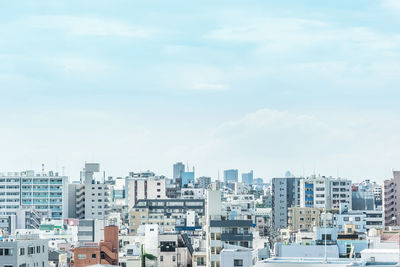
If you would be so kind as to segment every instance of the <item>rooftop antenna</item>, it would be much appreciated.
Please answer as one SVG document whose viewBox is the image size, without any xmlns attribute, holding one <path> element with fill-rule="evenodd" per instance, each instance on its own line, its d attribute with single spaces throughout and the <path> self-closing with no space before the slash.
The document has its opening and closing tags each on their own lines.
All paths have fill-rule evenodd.
<svg viewBox="0 0 400 267">
<path fill-rule="evenodd" d="M 42 163 L 42 175 L 44 175 L 44 163 Z"/>
<path fill-rule="evenodd" d="M 189 165 L 187 160 L 187 164 L 186 167 L 188 173 L 189 171 Z"/>
<path fill-rule="evenodd" d="M 65 173 L 65 166 L 62 166 L 62 174 L 64 177 Z"/>
</svg>

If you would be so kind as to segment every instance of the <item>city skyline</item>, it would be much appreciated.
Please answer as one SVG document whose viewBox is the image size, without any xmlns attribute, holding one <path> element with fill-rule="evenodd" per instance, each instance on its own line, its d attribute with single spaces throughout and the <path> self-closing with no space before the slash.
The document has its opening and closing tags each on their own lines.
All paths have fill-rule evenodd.
<svg viewBox="0 0 400 267">
<path fill-rule="evenodd" d="M 197 175 L 216 177 L 219 170 L 236 168 L 245 172 L 255 170 L 255 177 L 269 178 L 282 176 L 288 170 L 299 176 L 314 173 L 329 176 L 349 177 L 354 180 L 369 178 L 380 182 L 391 177 L 391 169 L 399 169 L 400 120 L 398 116 L 400 40 L 398 32 L 400 8 L 398 1 L 389 0 L 369 1 L 337 1 L 333 4 L 315 1 L 253 2 L 226 1 L 193 3 L 155 1 L 152 5 L 133 1 L 115 1 L 111 7 L 106 1 L 87 0 L 71 5 L 44 0 L 35 2 L 25 1 L 5 3 L 0 13 L 2 39 L 0 43 L 0 112 L 1 147 L 4 152 L 0 157 L 0 170 L 9 171 L 38 170 L 43 162 L 50 169 L 61 171 L 64 165 L 66 174 L 77 179 L 84 162 L 100 162 L 107 172 L 116 176 L 126 175 L 130 171 L 149 170 L 171 177 L 171 165 L 179 160 L 196 166 Z"/>
</svg>

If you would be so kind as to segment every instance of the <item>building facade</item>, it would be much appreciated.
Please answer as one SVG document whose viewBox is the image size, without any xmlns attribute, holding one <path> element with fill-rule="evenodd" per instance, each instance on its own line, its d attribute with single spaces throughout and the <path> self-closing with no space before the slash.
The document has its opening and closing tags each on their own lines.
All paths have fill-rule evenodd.
<svg viewBox="0 0 400 267">
<path fill-rule="evenodd" d="M 253 170 L 252 170 L 248 173 L 242 173 L 242 183 L 246 184 L 247 185 L 252 185 L 253 183 Z"/>
<path fill-rule="evenodd" d="M 16 215 L 17 210 L 20 208 L 24 209 L 33 208 L 39 212 L 43 216 L 49 216 L 52 218 L 58 218 L 67 217 L 68 211 L 68 204 L 67 200 L 68 194 L 68 176 L 59 176 L 57 172 L 55 173 L 51 171 L 47 173 L 36 173 L 33 171 L 25 171 L 23 172 L 0 173 L 0 213 L 6 215 Z"/>
<path fill-rule="evenodd" d="M 127 184 L 126 189 L 126 195 L 127 193 L 126 202 L 128 208 L 132 208 L 139 200 L 154 199 L 167 199 L 166 190 L 166 179 L 162 177 L 151 176 L 149 177 L 138 177 L 140 178 L 132 177 L 128 177 L 126 183 Z"/>
<path fill-rule="evenodd" d="M 314 226 L 319 226 L 319 223 L 320 209 L 316 208 L 312 208 L 306 207 L 307 208 L 297 207 L 291 207 L 290 209 L 289 207 L 288 218 L 288 226 L 290 230 L 295 231 L 313 231 Z"/>
<path fill-rule="evenodd" d="M 224 170 L 224 182 L 227 183 L 231 183 L 238 182 L 238 170 L 236 169 L 231 169 L 227 170 Z"/>
<path fill-rule="evenodd" d="M 300 183 L 300 207 L 313 207 L 323 209 L 339 209 L 340 203 L 348 203 L 351 207 L 352 201 L 352 184 L 350 180 L 341 178 L 336 178 L 321 176 L 313 176 L 313 177 L 302 179 Z"/>
<path fill-rule="evenodd" d="M 272 209 L 272 218 L 273 226 L 276 230 L 282 228 L 287 228 L 288 224 L 288 214 L 289 208 L 300 205 L 300 184 L 301 178 L 289 177 L 291 178 L 272 178 L 272 200 L 273 204 Z"/>
<path fill-rule="evenodd" d="M 400 214 L 399 216 L 400 208 L 400 171 L 393 171 L 393 178 L 388 180 L 384 180 L 383 199 L 383 203 L 385 218 L 385 226 L 400 226 Z"/>
<path fill-rule="evenodd" d="M 169 231 L 188 227 L 201 228 L 201 217 L 204 216 L 205 202 L 203 199 L 155 199 L 149 200 L 139 200 L 129 213 L 129 229 L 132 234 L 137 233 L 139 226 L 147 224 L 156 224 L 165 231 Z"/>
<path fill-rule="evenodd" d="M 11 236 L 4 239 L 0 239 L 0 266 L 4 267 L 25 266 L 23 267 L 31 266 L 48 267 L 48 240 L 43 239 L 39 239 L 39 235 L 21 235 L 17 236 Z"/>
</svg>

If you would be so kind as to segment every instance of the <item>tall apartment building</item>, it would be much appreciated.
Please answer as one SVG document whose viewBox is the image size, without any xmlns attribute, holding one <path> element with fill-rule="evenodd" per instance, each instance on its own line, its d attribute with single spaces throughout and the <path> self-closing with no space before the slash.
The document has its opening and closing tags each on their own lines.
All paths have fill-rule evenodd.
<svg viewBox="0 0 400 267">
<path fill-rule="evenodd" d="M 300 207 L 313 207 L 323 209 L 339 209 L 340 203 L 347 203 L 352 204 L 352 184 L 350 180 L 340 178 L 336 178 L 321 176 L 313 176 L 313 177 L 302 179 L 300 183 Z"/>
<path fill-rule="evenodd" d="M 252 231 L 253 221 L 240 219 L 231 220 L 223 213 L 221 197 L 221 191 L 217 191 L 209 189 L 207 192 L 206 219 L 206 224 L 205 228 L 206 232 L 206 236 L 207 266 L 215 267 L 222 266 L 222 253 L 224 249 L 228 249 L 233 246 L 236 248 L 253 248 L 253 238 Z M 231 258 L 232 262 L 240 261 L 241 257 L 237 254 L 237 258 Z"/>
<path fill-rule="evenodd" d="M 290 207 L 300 206 L 300 183 L 302 178 L 289 177 L 287 178 L 272 178 L 272 219 L 273 225 L 275 229 L 287 228 L 288 224 L 288 211 Z"/>
<path fill-rule="evenodd" d="M 253 183 L 253 170 L 252 170 L 248 173 L 242 173 L 242 183 L 246 184 L 247 185 L 252 185 Z"/>
<path fill-rule="evenodd" d="M 69 185 L 69 218 L 88 219 L 97 219 L 104 220 L 110 212 L 111 192 L 110 185 L 95 180 L 94 174 L 100 171 L 100 165 L 97 163 L 86 163 L 84 168 L 81 172 L 80 184 L 74 183 Z"/>
<path fill-rule="evenodd" d="M 224 170 L 224 182 L 227 183 L 231 183 L 238 182 L 238 170 L 236 169 L 231 169 L 227 170 Z"/>
<path fill-rule="evenodd" d="M 166 192 L 166 181 L 165 177 L 159 177 L 154 175 L 149 177 L 126 177 L 126 205 L 128 205 L 128 208 L 132 208 L 139 200 L 152 199 L 167 199 Z"/>
<path fill-rule="evenodd" d="M 22 208 L 24 209 L 33 208 L 39 212 L 42 216 L 49 216 L 52 218 L 59 218 L 66 217 L 68 213 L 68 205 L 67 201 L 68 191 L 68 176 L 59 176 L 57 172 L 39 173 L 29 170 L 30 171 L 17 172 L 0 173 L 0 214 L 9 215 L 15 215 L 18 209 Z"/>
<path fill-rule="evenodd" d="M 393 171 L 393 178 L 388 180 L 384 180 L 383 201 L 385 224 L 387 226 L 394 226 L 392 225 L 400 226 L 400 201 L 397 199 L 400 199 L 400 171 Z"/>
</svg>

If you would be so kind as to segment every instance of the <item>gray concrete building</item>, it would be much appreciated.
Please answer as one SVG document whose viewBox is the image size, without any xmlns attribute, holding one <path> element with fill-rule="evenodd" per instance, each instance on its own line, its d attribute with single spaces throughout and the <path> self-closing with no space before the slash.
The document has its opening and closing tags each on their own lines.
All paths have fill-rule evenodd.
<svg viewBox="0 0 400 267">
<path fill-rule="evenodd" d="M 300 181 L 302 178 L 289 177 L 285 178 L 272 178 L 272 203 L 273 201 L 272 210 L 272 217 L 273 225 L 276 230 L 282 228 L 287 228 L 288 224 L 288 208 L 296 206 L 300 206 Z"/>
<path fill-rule="evenodd" d="M 14 237 L 10 237 L 0 240 L 0 267 L 30 267 L 34 266 L 39 267 L 48 267 L 48 240 L 43 239 L 39 239 L 39 235 L 22 235 Z"/>
<path fill-rule="evenodd" d="M 207 189 L 207 188 L 211 183 L 211 177 L 207 177 L 204 176 L 196 178 L 196 187 L 200 188 Z"/>
</svg>

